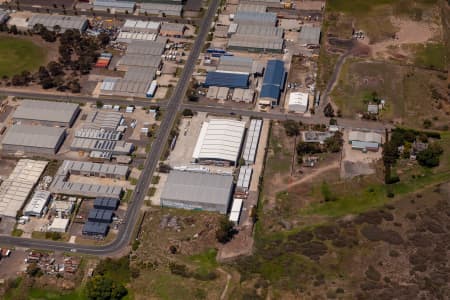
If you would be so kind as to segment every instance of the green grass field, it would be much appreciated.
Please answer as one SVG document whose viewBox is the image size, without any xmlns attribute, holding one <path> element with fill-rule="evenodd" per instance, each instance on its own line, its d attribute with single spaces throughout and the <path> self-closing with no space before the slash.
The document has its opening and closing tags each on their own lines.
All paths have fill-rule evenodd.
<svg viewBox="0 0 450 300">
<path fill-rule="evenodd" d="M 46 56 L 46 50 L 35 44 L 31 41 L 23 39 L 10 37 L 0 37 L 0 77 L 5 76 L 5 75 L 10 77 L 14 75 L 19 74 L 23 71 L 35 71 L 45 62 Z"/>
<path fill-rule="evenodd" d="M 415 63 L 420 66 L 432 68 L 441 70 L 445 70 L 448 66 L 448 50 L 444 43 L 438 43 L 436 44 L 432 44 L 420 45 L 416 53 L 416 59 Z"/>
<path fill-rule="evenodd" d="M 381 113 L 381 118 L 386 121 L 402 121 L 405 126 L 413 128 L 421 128 L 423 119 L 433 119 L 437 117 L 436 125 L 448 123 L 449 117 L 443 110 L 434 105 L 432 91 L 434 89 L 440 90 L 442 95 L 446 87 L 446 82 L 438 78 L 436 73 L 420 69 L 412 70 L 411 68 L 387 63 L 370 63 L 353 59 L 346 62 L 343 67 L 340 74 L 338 84 L 333 90 L 331 94 L 332 99 L 340 109 L 343 117 L 347 117 L 354 118 L 357 113 L 364 113 L 367 109 L 367 97 L 376 91 L 381 98 L 386 100 L 386 107 Z"/>
<path fill-rule="evenodd" d="M 403 168 L 400 182 L 390 185 L 386 185 L 381 183 L 377 183 L 369 178 L 364 181 L 359 180 L 359 186 L 350 182 L 338 183 L 331 186 L 331 189 L 338 200 L 322 203 L 315 203 L 301 211 L 305 215 L 312 215 L 316 214 L 334 217 L 338 217 L 350 214 L 355 214 L 363 212 L 375 207 L 379 207 L 393 200 L 386 195 L 390 192 L 394 193 L 395 197 L 406 195 L 426 189 L 438 184 L 444 183 L 450 181 L 450 132 L 441 133 L 441 139 L 438 143 L 443 147 L 444 151 L 440 158 L 440 165 L 433 169 L 417 166 L 412 167 L 408 169 Z M 320 190 L 319 185 L 313 190 L 315 195 L 320 198 Z"/>
</svg>

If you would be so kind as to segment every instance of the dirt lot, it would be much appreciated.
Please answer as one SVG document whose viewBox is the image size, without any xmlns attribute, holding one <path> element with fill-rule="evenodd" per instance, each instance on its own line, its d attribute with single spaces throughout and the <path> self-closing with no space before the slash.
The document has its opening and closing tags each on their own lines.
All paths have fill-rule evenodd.
<svg viewBox="0 0 450 300">
<path fill-rule="evenodd" d="M 293 137 L 288 137 L 283 126 L 277 123 L 273 123 L 269 140 L 269 146 L 264 177 L 264 194 L 263 211 L 266 215 L 264 225 L 264 230 L 272 231 L 291 228 L 292 224 L 299 222 L 299 211 L 304 208 L 310 203 L 316 201 L 313 191 L 315 185 L 323 181 L 335 181 L 339 180 L 339 165 L 340 153 L 324 153 L 317 155 L 318 161 L 314 168 L 310 168 L 304 167 L 296 162 L 296 157 L 293 157 L 295 149 L 296 142 Z"/>
<path fill-rule="evenodd" d="M 0 178 L 2 179 L 6 179 L 11 173 L 15 167 L 17 163 L 17 161 L 16 160 L 1 158 L 0 161 Z"/>
<path fill-rule="evenodd" d="M 23 249 L 16 249 L 12 251 L 11 256 L 0 259 L 0 279 L 6 279 L 15 277 L 26 270 L 26 265 L 24 260 L 27 256 L 27 252 Z"/>
<path fill-rule="evenodd" d="M 426 22 L 420 22 L 411 20 L 396 18 L 392 17 L 391 22 L 398 31 L 395 34 L 395 38 L 389 39 L 375 43 L 371 42 L 370 36 L 362 40 L 363 43 L 369 45 L 374 58 L 388 59 L 392 55 L 397 57 L 400 55 L 407 56 L 411 56 L 411 53 L 406 52 L 402 45 L 413 44 L 420 44 L 425 43 L 432 39 L 438 41 L 442 40 L 442 35 L 441 28 L 436 23 Z"/>
<path fill-rule="evenodd" d="M 137 251 L 132 254 L 132 266 L 138 266 L 142 273 L 138 278 L 132 281 L 132 287 L 136 299 L 162 298 L 167 299 L 199 299 L 219 299 L 228 281 L 226 271 L 220 269 L 215 261 L 216 251 L 210 248 L 220 247 L 215 240 L 215 230 L 219 215 L 212 213 L 167 209 L 153 209 L 145 216 L 140 237 L 141 243 Z M 185 266 L 193 274 L 186 277 L 173 274 L 170 270 L 169 264 L 176 264 Z M 198 274 L 210 274 L 208 279 L 199 280 Z"/>
<path fill-rule="evenodd" d="M 381 159 L 382 155 L 382 150 L 380 149 L 376 152 L 370 152 L 364 153 L 358 150 L 353 150 L 351 145 L 348 140 L 348 131 L 345 131 L 343 136 L 344 140 L 343 151 L 341 163 L 341 178 L 351 178 L 357 176 L 375 174 L 375 169 L 373 165 L 376 161 Z"/>
<path fill-rule="evenodd" d="M 338 105 L 344 117 L 353 117 L 367 111 L 367 106 L 371 93 L 376 92 L 386 103 L 386 107 L 381 113 L 381 120 L 390 121 L 416 128 L 420 127 L 425 119 L 433 120 L 434 127 L 438 128 L 450 123 L 450 107 L 446 100 L 446 80 L 437 72 L 418 69 L 392 64 L 379 62 L 369 62 L 358 60 L 349 60 L 343 67 L 339 79 L 339 83 L 332 92 L 331 97 L 332 101 Z"/>
</svg>

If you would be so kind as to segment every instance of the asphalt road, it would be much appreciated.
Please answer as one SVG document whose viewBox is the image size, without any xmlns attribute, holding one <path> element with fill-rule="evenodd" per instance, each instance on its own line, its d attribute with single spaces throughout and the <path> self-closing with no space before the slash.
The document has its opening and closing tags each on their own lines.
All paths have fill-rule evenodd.
<svg viewBox="0 0 450 300">
<path fill-rule="evenodd" d="M 137 183 L 129 205 L 124 224 L 120 227 L 118 236 L 112 243 L 102 246 L 85 246 L 67 243 L 33 239 L 29 239 L 7 236 L 0 236 L 0 244 L 11 245 L 17 247 L 22 247 L 45 250 L 69 251 L 73 249 L 80 253 L 107 256 L 120 252 L 130 242 L 145 196 L 152 177 L 168 139 L 169 134 L 176 118 L 177 113 L 180 108 L 183 99 L 186 93 L 195 65 L 204 43 L 219 5 L 220 0 L 212 0 L 203 20 L 196 40 L 193 46 L 178 84 L 175 89 L 168 103 L 166 111 L 166 115 L 162 122 L 156 138 L 148 155 L 141 175 Z"/>
<path fill-rule="evenodd" d="M 15 89 L 0 89 L 0 96 L 12 96 L 24 98 L 34 99 L 49 100 L 67 102 L 72 102 L 81 103 L 101 101 L 101 102 L 113 105 L 128 105 L 133 104 L 139 106 L 161 105 L 163 106 L 167 105 L 167 101 L 157 102 L 149 102 L 149 100 L 142 99 L 128 100 L 123 99 L 123 97 L 104 97 L 98 98 L 86 95 L 67 94 L 67 95 L 60 94 L 56 94 L 37 92 L 22 91 Z"/>
<path fill-rule="evenodd" d="M 282 121 L 289 119 L 301 122 L 307 124 L 324 124 L 328 125 L 330 118 L 324 116 L 320 113 L 307 117 L 298 114 L 292 113 L 277 112 L 275 111 L 264 112 L 251 110 L 241 109 L 223 106 L 219 104 L 211 105 L 205 105 L 190 103 L 182 103 L 182 109 L 187 108 L 196 111 L 206 112 L 214 114 L 226 115 L 227 114 L 231 116 L 244 116 L 269 119 Z M 386 128 L 392 128 L 391 124 L 365 120 L 339 118 L 335 117 L 340 127 L 356 129 L 361 128 L 382 131 Z"/>
</svg>

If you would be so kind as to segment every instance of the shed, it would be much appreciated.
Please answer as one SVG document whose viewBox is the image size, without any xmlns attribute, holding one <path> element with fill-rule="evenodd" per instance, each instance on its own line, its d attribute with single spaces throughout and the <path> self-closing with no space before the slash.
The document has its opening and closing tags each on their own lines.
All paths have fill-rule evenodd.
<svg viewBox="0 0 450 300">
<path fill-rule="evenodd" d="M 44 209 L 48 203 L 49 199 L 50 201 L 51 194 L 50 192 L 43 190 L 36 190 L 31 199 L 25 207 L 23 211 L 24 215 L 27 216 L 31 216 L 40 217 L 44 214 Z"/>
<path fill-rule="evenodd" d="M 212 119 L 207 122 L 205 121 L 202 126 L 193 154 L 193 159 L 196 161 L 208 161 L 208 160 L 220 162 L 228 162 L 233 164 L 237 163 L 245 130 L 245 122 L 229 119 Z"/>
<path fill-rule="evenodd" d="M 312 46 L 318 46 L 320 43 L 321 31 L 321 27 L 315 27 L 308 25 L 304 25 L 301 29 L 299 36 L 299 43 L 300 45 L 305 47 Z"/>
<path fill-rule="evenodd" d="M 187 209 L 194 210 L 200 210 L 215 211 L 223 214 L 227 213 L 232 192 L 233 182 L 233 176 L 225 174 L 216 174 L 197 172 L 192 172 L 173 170 L 169 174 L 161 196 L 161 206 Z"/>
<path fill-rule="evenodd" d="M 48 231 L 53 232 L 58 232 L 62 233 L 66 232 L 70 221 L 69 219 L 58 218 L 54 218 L 52 222 L 48 227 Z"/>
<path fill-rule="evenodd" d="M 207 73 L 207 76 L 204 85 L 206 87 L 215 86 L 233 88 L 248 88 L 249 82 L 249 75 L 244 73 L 237 73 L 225 71 L 212 71 Z"/>
<path fill-rule="evenodd" d="M 93 222 L 89 221 L 84 224 L 82 231 L 82 234 L 85 235 L 96 236 L 100 236 L 105 237 L 107 234 L 109 230 L 109 226 L 107 223 Z"/>
<path fill-rule="evenodd" d="M 97 209 L 95 208 L 89 211 L 88 217 L 88 221 L 95 222 L 108 223 L 108 224 L 112 222 L 113 212 L 112 210 Z"/>
<path fill-rule="evenodd" d="M 298 92 L 291 92 L 289 96 L 288 109 L 289 111 L 293 111 L 297 113 L 306 113 L 308 108 L 308 101 L 309 95 L 308 93 Z"/>
<path fill-rule="evenodd" d="M 243 205 L 243 200 L 238 198 L 234 198 L 233 202 L 229 217 L 229 220 L 234 223 L 237 224 L 239 223 L 241 213 Z"/>
<path fill-rule="evenodd" d="M 112 211 L 116 210 L 119 204 L 119 199 L 115 198 L 107 197 L 97 197 L 94 201 L 94 205 L 93 205 L 95 209 L 108 210 L 112 210 Z"/>
<path fill-rule="evenodd" d="M 277 22 L 277 17 L 276 13 L 272 13 L 251 11 L 237 11 L 237 12 L 234 17 L 234 22 L 241 24 L 265 25 L 268 25 L 275 26 Z"/>
<path fill-rule="evenodd" d="M 71 127 L 80 111 L 79 105 L 74 103 L 33 100 L 22 100 L 13 115 L 13 119 L 18 122 L 32 122 L 33 124 L 38 123 L 42 125 L 53 126 L 60 126 Z"/>
<path fill-rule="evenodd" d="M 265 100 L 272 106 L 278 105 L 278 102 L 281 92 L 284 88 L 285 79 L 286 75 L 284 67 L 284 62 L 281 60 L 269 60 L 264 74 L 262 87 L 260 95 L 260 99 Z"/>
<path fill-rule="evenodd" d="M 16 152 L 20 152 L 42 154 L 54 154 L 58 151 L 66 136 L 64 128 L 41 126 L 15 124 L 6 133 L 2 142 L 2 150 L 9 153 Z"/>
</svg>

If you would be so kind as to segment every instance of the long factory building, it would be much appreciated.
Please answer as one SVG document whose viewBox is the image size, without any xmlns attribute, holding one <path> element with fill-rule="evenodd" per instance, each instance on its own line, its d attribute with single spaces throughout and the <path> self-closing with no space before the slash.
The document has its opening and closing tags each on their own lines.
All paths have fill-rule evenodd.
<svg viewBox="0 0 450 300">
<path fill-rule="evenodd" d="M 200 172 L 195 172 L 172 170 L 169 174 L 161 196 L 161 206 L 194 210 L 216 211 L 222 214 L 226 214 L 228 210 L 233 190 L 233 176 L 228 174 L 215 174 Z"/>
<path fill-rule="evenodd" d="M 226 163 L 236 165 L 238 161 L 241 149 L 242 142 L 245 130 L 245 122 L 229 119 L 212 119 L 203 123 L 195 148 L 193 154 L 193 160 L 200 163 L 209 161 L 213 162 Z"/>
<path fill-rule="evenodd" d="M 0 186 L 0 216 L 3 216 L 15 218 L 17 216 L 17 212 L 21 209 L 34 188 L 38 182 L 48 163 L 47 161 L 40 161 L 25 159 L 21 159 L 7 179 L 2 182 Z"/>
<path fill-rule="evenodd" d="M 66 133 L 64 128 L 54 127 L 38 126 L 17 124 L 10 127 L 7 131 L 2 141 L 2 151 L 8 153 L 16 153 L 18 152 L 36 154 L 44 154 L 51 155 L 56 154 L 65 139 Z"/>
<path fill-rule="evenodd" d="M 28 29 L 33 30 L 35 25 L 40 25 L 44 26 L 47 30 L 51 31 L 55 31 L 55 26 L 59 26 L 61 34 L 67 30 L 77 30 L 83 33 L 88 27 L 89 23 L 87 17 L 83 16 L 74 16 L 51 14 L 33 14 L 28 21 Z"/>
<path fill-rule="evenodd" d="M 75 195 L 95 198 L 96 197 L 109 197 L 119 199 L 122 193 L 122 187 L 115 185 L 108 185 L 90 184 L 70 181 L 70 176 L 73 175 L 89 176 L 114 179 L 119 180 L 124 180 L 128 177 L 129 170 L 127 166 L 109 164 L 105 164 L 65 160 L 58 170 L 52 183 L 49 189 L 52 193 L 71 195 Z"/>
<path fill-rule="evenodd" d="M 16 122 L 37 124 L 49 126 L 71 127 L 75 121 L 80 111 L 79 104 L 50 101 L 30 100 L 22 100 L 13 115 L 13 120 Z"/>
</svg>

